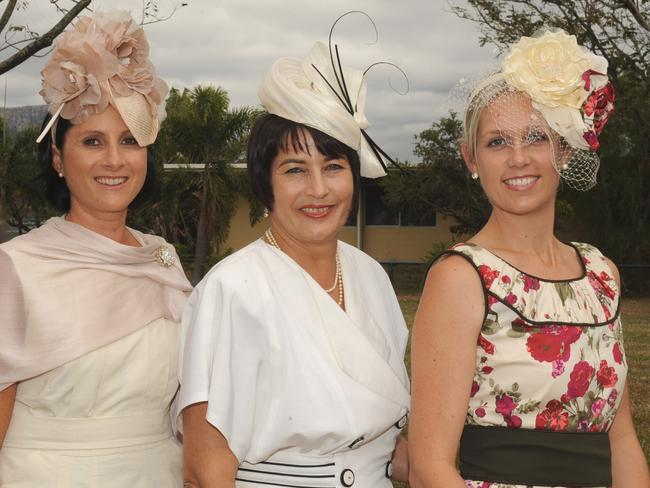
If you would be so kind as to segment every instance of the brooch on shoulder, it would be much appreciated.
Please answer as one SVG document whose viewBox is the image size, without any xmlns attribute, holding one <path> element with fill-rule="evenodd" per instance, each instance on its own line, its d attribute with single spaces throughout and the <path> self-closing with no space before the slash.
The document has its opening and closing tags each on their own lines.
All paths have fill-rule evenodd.
<svg viewBox="0 0 650 488">
<path fill-rule="evenodd" d="M 162 245 L 155 251 L 154 256 L 157 262 L 162 266 L 168 268 L 172 266 L 175 262 L 176 258 L 173 251 L 170 247 L 165 245 Z"/>
</svg>

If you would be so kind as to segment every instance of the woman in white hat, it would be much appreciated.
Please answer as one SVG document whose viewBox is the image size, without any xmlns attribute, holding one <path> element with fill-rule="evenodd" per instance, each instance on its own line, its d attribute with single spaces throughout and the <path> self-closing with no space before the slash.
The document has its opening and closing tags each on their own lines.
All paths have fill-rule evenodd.
<svg viewBox="0 0 650 488">
<path fill-rule="evenodd" d="M 143 202 L 155 183 L 150 149 L 159 129 L 159 112 L 167 89 L 148 59 L 149 47 L 142 28 L 125 12 L 114 11 L 80 18 L 72 31 L 62 34 L 43 73 L 43 96 L 50 110 L 40 138 L 39 153 L 49 201 L 65 215 L 48 220 L 43 226 L 0 246 L 0 434 L 0 486 L 8 488 L 87 487 L 181 487 L 182 450 L 172 434 L 169 409 L 177 388 L 176 361 L 180 318 L 190 287 L 173 248 L 162 239 L 125 227 L 128 209 Z"/>
<path fill-rule="evenodd" d="M 275 486 L 389 488 L 391 475 L 406 479 L 403 443 L 393 456 L 409 407 L 408 380 L 403 360 L 408 333 L 390 281 L 379 264 L 355 248 L 336 239 L 354 207 L 361 177 L 383 176 L 385 170 L 363 132 L 368 124 L 364 117 L 365 79 L 361 70 L 336 69 L 326 46 L 317 43 L 305 60 L 282 58 L 272 66 L 259 91 L 260 98 L 268 113 L 254 127 L 248 150 L 248 169 L 252 190 L 269 211 L 270 226 L 263 237 L 217 264 L 195 289 L 183 319 L 183 346 L 180 401 L 185 449 L 185 479 L 189 486 L 214 487 L 246 487 Z"/>
</svg>

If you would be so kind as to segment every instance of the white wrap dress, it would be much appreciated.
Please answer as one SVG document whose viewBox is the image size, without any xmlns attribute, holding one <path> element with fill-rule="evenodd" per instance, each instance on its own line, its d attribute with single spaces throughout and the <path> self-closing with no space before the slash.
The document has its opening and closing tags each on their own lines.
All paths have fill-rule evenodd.
<svg viewBox="0 0 650 488">
<path fill-rule="evenodd" d="M 208 401 L 207 420 L 223 434 L 240 463 L 236 484 L 238 488 L 270 486 L 303 487 L 346 487 L 373 488 L 390 487 L 391 457 L 396 438 L 404 425 L 409 408 L 409 383 L 403 360 L 408 332 L 389 279 L 379 264 L 357 249 L 339 241 L 338 248 L 342 267 L 345 296 L 345 311 L 300 267 L 281 251 L 259 240 L 217 264 L 197 287 L 190 298 L 182 322 L 181 390 L 178 399 L 178 414 L 188 405 Z"/>
</svg>

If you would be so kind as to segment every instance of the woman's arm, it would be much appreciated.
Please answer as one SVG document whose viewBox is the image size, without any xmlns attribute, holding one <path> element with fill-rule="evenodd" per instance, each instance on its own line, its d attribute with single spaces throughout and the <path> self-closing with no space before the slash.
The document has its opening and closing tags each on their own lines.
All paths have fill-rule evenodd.
<svg viewBox="0 0 650 488">
<path fill-rule="evenodd" d="M 238 460 L 229 448 L 227 441 L 221 433 L 206 420 L 207 402 L 203 402 L 187 406 L 182 413 L 183 427 L 184 461 L 184 486 L 195 488 L 234 488 L 236 475 L 238 467 Z"/>
<path fill-rule="evenodd" d="M 14 406 L 17 388 L 17 384 L 13 384 L 0 392 L 0 449 L 3 443 L 6 433 L 8 429 Z"/>
<path fill-rule="evenodd" d="M 408 454 L 408 441 L 401 433 L 397 438 L 395 449 L 394 449 L 391 461 L 392 471 L 391 479 L 397 481 L 408 482 L 409 473 Z"/>
<path fill-rule="evenodd" d="M 409 479 L 412 488 L 465 488 L 465 484 L 456 469 L 456 458 L 460 439 L 466 416 L 475 366 L 476 344 L 484 316 L 485 302 L 481 281 L 475 269 L 463 257 L 451 256 L 436 264 L 429 271 L 416 316 L 412 341 L 412 411 L 409 429 Z"/>
<path fill-rule="evenodd" d="M 639 487 L 650 488 L 650 476 L 647 462 L 636 435 L 632 419 L 628 386 L 624 390 L 623 396 L 613 424 L 609 434 L 612 457 L 612 469 L 613 483 L 612 488 L 618 488 Z"/>
</svg>

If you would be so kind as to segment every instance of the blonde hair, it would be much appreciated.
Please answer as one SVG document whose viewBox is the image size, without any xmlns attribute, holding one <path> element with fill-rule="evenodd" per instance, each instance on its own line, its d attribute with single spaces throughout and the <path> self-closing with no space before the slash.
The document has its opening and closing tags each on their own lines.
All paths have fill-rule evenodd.
<svg viewBox="0 0 650 488">
<path fill-rule="evenodd" d="M 463 134 L 460 142 L 466 145 L 470 159 L 476 161 L 477 138 L 480 118 L 483 110 L 499 96 L 508 91 L 516 91 L 507 82 L 502 73 L 498 72 L 491 75 L 480 81 L 474 88 L 468 97 L 463 119 Z"/>
</svg>

